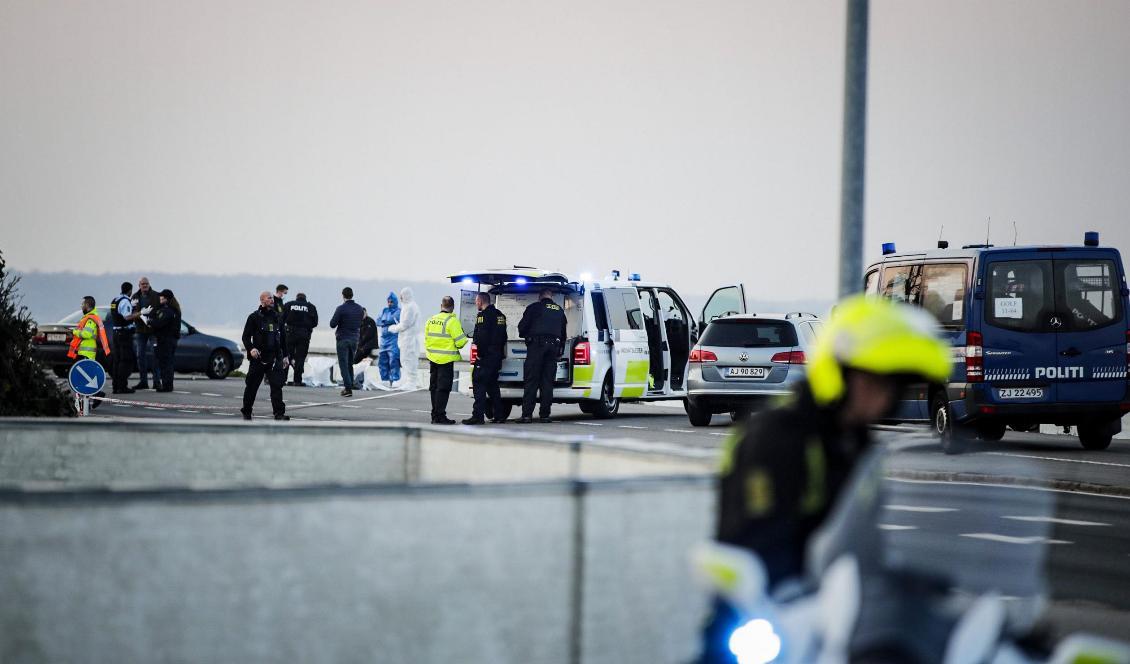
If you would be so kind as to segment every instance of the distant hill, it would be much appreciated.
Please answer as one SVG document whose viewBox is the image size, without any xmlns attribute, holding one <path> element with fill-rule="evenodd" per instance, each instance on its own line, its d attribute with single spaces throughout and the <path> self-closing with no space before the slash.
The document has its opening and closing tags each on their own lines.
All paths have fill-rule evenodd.
<svg viewBox="0 0 1130 664">
<path fill-rule="evenodd" d="M 458 300 L 458 285 L 441 282 L 401 281 L 391 279 L 349 280 L 327 277 L 176 274 L 155 272 L 146 274 L 156 290 L 171 288 L 183 306 L 185 320 L 197 326 L 241 328 L 246 317 L 257 305 L 258 294 L 264 290 L 272 291 L 279 282 L 289 285 L 289 300 L 302 291 L 327 320 L 341 300 L 341 288 L 348 285 L 353 288 L 356 302 L 376 313 L 383 307 L 388 293 L 410 285 L 425 316 L 438 309 L 438 304 L 443 295 L 452 295 Z M 89 274 L 66 272 L 32 272 L 19 273 L 22 304 L 28 307 L 36 321 L 42 323 L 54 322 L 77 310 L 83 295 L 93 295 L 103 313 L 110 300 L 118 293 L 121 282 L 128 281 L 136 285 L 138 273 Z M 822 316 L 829 308 L 831 301 L 813 299 L 791 302 L 752 299 L 748 304 L 750 312 L 808 311 Z M 681 293 L 693 313 L 697 318 L 708 294 Z M 747 284 L 747 295 L 757 291 L 753 285 Z"/>
</svg>

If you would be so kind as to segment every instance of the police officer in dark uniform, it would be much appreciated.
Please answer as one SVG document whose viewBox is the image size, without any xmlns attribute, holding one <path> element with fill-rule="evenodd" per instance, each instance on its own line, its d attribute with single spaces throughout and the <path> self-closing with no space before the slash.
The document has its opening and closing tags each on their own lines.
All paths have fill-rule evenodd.
<svg viewBox="0 0 1130 664">
<path fill-rule="evenodd" d="M 566 318 L 563 308 L 553 301 L 553 290 L 543 289 L 539 294 L 539 301 L 526 307 L 518 327 L 519 334 L 527 343 L 527 355 L 524 365 L 524 393 L 521 423 L 530 423 L 540 388 L 540 400 L 539 421 L 546 423 L 551 422 L 550 417 L 557 361 L 563 350 L 566 337 Z"/>
<path fill-rule="evenodd" d="M 276 287 L 275 295 L 273 297 L 273 306 L 280 321 L 285 325 L 285 306 L 284 301 L 289 289 L 285 284 L 280 283 Z M 269 375 L 263 375 L 263 384 L 269 384 Z M 284 380 L 285 382 L 285 373 Z"/>
<path fill-rule="evenodd" d="M 504 423 L 506 418 L 500 416 L 502 412 L 499 382 L 499 375 L 507 341 L 507 318 L 491 302 L 491 296 L 485 292 L 479 292 L 476 296 L 476 305 L 479 312 L 477 316 L 472 340 L 477 349 L 477 359 L 472 374 L 474 397 L 473 415 L 461 422 L 466 425 L 483 424 L 488 416 L 496 424 Z"/>
<path fill-rule="evenodd" d="M 302 376 L 313 329 L 318 326 L 318 315 L 316 307 L 307 300 L 305 293 L 298 293 L 295 300 L 285 304 L 283 317 L 287 344 L 287 352 L 294 370 L 293 386 L 302 386 Z"/>
<path fill-rule="evenodd" d="M 122 282 L 120 294 L 110 303 L 110 322 L 113 329 L 112 374 L 113 394 L 128 394 L 136 391 L 129 386 L 128 380 L 136 361 L 134 345 L 135 324 L 130 317 L 133 312 L 131 299 L 133 288 L 131 282 Z"/>
<path fill-rule="evenodd" d="M 241 412 L 245 420 L 251 419 L 253 405 L 260 385 L 265 376 L 269 383 L 273 414 L 276 420 L 290 420 L 285 414 L 285 405 L 282 399 L 282 389 L 288 363 L 286 339 L 282 318 L 278 313 L 270 293 L 265 291 L 260 294 L 260 307 L 248 316 L 242 336 L 243 343 L 248 352 L 249 367 Z"/>
</svg>

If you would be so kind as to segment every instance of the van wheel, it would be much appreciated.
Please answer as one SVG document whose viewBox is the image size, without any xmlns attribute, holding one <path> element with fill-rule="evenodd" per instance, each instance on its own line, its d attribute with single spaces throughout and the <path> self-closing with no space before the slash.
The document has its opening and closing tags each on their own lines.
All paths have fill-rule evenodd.
<svg viewBox="0 0 1130 664">
<path fill-rule="evenodd" d="M 1112 435 L 1109 431 L 1108 427 L 1105 423 L 1098 426 L 1092 425 L 1080 424 L 1077 428 L 1078 437 L 1083 448 L 1089 450 L 1103 450 L 1108 448 L 1112 440 Z"/>
<path fill-rule="evenodd" d="M 591 415 L 594 414 L 594 403 L 587 401 L 582 401 L 577 404 L 582 413 Z"/>
<path fill-rule="evenodd" d="M 1006 424 L 995 422 L 984 422 L 978 424 L 976 428 L 978 438 L 984 441 L 991 442 L 995 442 L 1002 439 L 1006 430 Z"/>
<path fill-rule="evenodd" d="M 619 408 L 620 402 L 618 398 L 614 396 L 614 391 L 611 374 L 605 380 L 602 386 L 600 399 L 594 402 L 592 414 L 598 419 L 606 419 L 614 417 L 617 413 Z"/>
<path fill-rule="evenodd" d="M 708 410 L 706 410 L 695 405 L 688 399 L 684 399 L 684 407 L 692 426 L 699 427 L 709 426 L 712 418 L 712 413 Z"/>
<path fill-rule="evenodd" d="M 948 455 L 960 454 L 966 450 L 968 443 L 963 431 L 959 429 L 953 421 L 950 409 L 944 391 L 938 390 L 931 399 L 931 412 L 934 430 L 939 437 L 943 452 Z"/>
</svg>

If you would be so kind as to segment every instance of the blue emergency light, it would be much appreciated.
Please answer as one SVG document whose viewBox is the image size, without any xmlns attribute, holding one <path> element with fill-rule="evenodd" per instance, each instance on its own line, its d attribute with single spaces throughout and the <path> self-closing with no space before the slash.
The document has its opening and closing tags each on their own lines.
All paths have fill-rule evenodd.
<svg viewBox="0 0 1130 664">
<path fill-rule="evenodd" d="M 621 274 L 619 270 L 612 270 L 611 273 L 613 280 L 618 280 Z"/>
<path fill-rule="evenodd" d="M 882 243 L 882 252 L 883 256 L 891 254 L 896 253 L 896 246 L 894 242 Z"/>
<path fill-rule="evenodd" d="M 515 279 L 515 283 L 519 285 L 526 285 L 528 280 L 524 277 L 518 277 Z"/>
<path fill-rule="evenodd" d="M 638 273 L 631 273 L 629 277 L 629 281 L 637 281 L 637 282 L 641 280 L 640 274 Z"/>
<path fill-rule="evenodd" d="M 475 284 L 474 280 L 470 277 L 464 277 L 461 281 L 462 285 L 470 286 Z"/>
<path fill-rule="evenodd" d="M 1099 233 L 1094 231 L 1086 231 L 1084 237 L 1084 245 L 1090 247 L 1095 247 L 1099 246 Z"/>
</svg>

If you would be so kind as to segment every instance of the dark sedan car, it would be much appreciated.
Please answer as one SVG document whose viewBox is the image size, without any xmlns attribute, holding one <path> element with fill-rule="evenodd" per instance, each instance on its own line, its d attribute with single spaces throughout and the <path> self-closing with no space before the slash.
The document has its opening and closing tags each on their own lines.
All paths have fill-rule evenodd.
<svg viewBox="0 0 1130 664">
<path fill-rule="evenodd" d="M 177 346 L 174 363 L 175 371 L 179 373 L 203 372 L 213 379 L 222 379 L 243 362 L 244 356 L 235 342 L 219 337 L 202 333 L 191 325 L 182 321 L 180 338 Z M 55 324 L 40 326 L 33 340 L 33 354 L 51 367 L 56 375 L 64 378 L 75 360 L 68 358 L 67 353 L 73 330 L 83 315 L 79 310 Z M 99 343 L 97 359 L 109 372 L 110 360 L 104 354 Z M 156 364 L 154 346 L 152 342 L 147 351 L 151 367 Z M 106 332 L 112 348 L 113 330 L 107 325 Z"/>
</svg>

